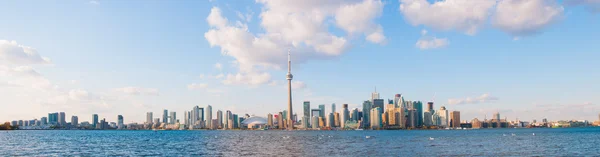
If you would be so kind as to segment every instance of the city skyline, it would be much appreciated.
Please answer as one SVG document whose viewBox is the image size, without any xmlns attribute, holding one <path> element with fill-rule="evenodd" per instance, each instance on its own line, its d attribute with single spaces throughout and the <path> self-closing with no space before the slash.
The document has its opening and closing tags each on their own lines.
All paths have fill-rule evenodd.
<svg viewBox="0 0 600 157">
<path fill-rule="evenodd" d="M 461 119 L 491 117 L 493 113 L 500 112 L 511 120 L 518 119 L 528 121 L 546 118 L 550 120 L 597 120 L 600 100 L 596 95 L 600 87 L 595 81 L 600 75 L 594 68 L 600 66 L 595 60 L 600 45 L 596 44 L 600 31 L 592 31 L 600 26 L 599 16 L 587 8 L 596 6 L 583 3 L 576 5 L 569 0 L 557 1 L 530 0 L 532 8 L 520 8 L 512 13 L 526 15 L 516 23 L 507 22 L 511 16 L 503 7 L 511 7 L 506 3 L 465 3 L 456 8 L 468 9 L 478 6 L 489 10 L 468 14 L 439 5 L 453 0 L 434 2 L 422 0 L 377 1 L 336 1 L 329 5 L 283 1 L 279 3 L 270 0 L 248 1 L 237 3 L 226 1 L 146 2 L 144 8 L 134 7 L 140 2 L 92 1 L 81 0 L 57 3 L 40 1 L 33 4 L 17 1 L 0 2 L 0 9 L 11 14 L 1 14 L 0 48 L 0 121 L 26 120 L 57 112 L 62 122 L 76 115 L 79 122 L 88 121 L 94 113 L 111 122 L 118 122 L 117 115 L 122 115 L 126 123 L 147 121 L 146 112 L 153 112 L 153 118 L 162 117 L 164 109 L 182 116 L 194 106 L 212 106 L 214 115 L 218 110 L 262 116 L 287 110 L 287 86 L 284 78 L 286 54 L 289 47 L 293 53 L 294 79 L 291 83 L 293 92 L 293 111 L 302 116 L 304 101 L 311 101 L 313 109 L 320 104 L 325 104 L 327 109 L 333 104 L 348 104 L 348 109 L 362 109 L 363 102 L 372 98 L 373 86 L 376 86 L 382 100 L 395 100 L 395 94 L 400 94 L 411 101 L 435 101 L 434 111 L 445 105 L 450 111 L 460 111 Z M 426 17 L 411 9 L 417 3 L 432 11 L 445 11 L 449 17 Z M 322 15 L 307 14 L 300 16 L 306 8 L 324 11 Z M 362 16 L 355 15 L 351 10 L 364 10 Z M 526 28 L 527 22 L 539 23 Z M 233 35 L 237 40 L 223 37 Z M 26 7 L 31 10 L 17 9 Z"/>
</svg>

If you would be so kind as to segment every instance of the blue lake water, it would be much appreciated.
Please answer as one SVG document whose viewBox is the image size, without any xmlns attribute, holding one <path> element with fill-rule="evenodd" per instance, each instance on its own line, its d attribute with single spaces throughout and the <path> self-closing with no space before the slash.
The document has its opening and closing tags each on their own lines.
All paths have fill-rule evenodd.
<svg viewBox="0 0 600 157">
<path fill-rule="evenodd" d="M 375 131 L 246 131 L 91 131 L 54 130 L 38 131 L 0 131 L 0 156 L 600 156 L 600 128 L 567 128 L 565 129 L 492 129 L 470 130 L 419 130 L 409 131 L 405 130 Z"/>
</svg>

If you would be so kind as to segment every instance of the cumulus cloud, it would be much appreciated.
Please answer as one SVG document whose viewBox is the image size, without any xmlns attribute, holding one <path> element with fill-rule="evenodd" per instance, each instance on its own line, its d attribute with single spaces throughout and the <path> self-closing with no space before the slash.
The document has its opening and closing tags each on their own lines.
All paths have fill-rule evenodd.
<svg viewBox="0 0 600 157">
<path fill-rule="evenodd" d="M 538 33 L 545 28 L 559 20 L 562 16 L 564 9 L 554 0 L 452 0 L 436 1 L 430 2 L 426 0 L 400 0 L 400 11 L 404 16 L 405 20 L 415 26 L 423 25 L 434 29 L 447 31 L 452 30 L 456 30 L 470 35 L 474 35 L 479 31 L 484 28 L 489 20 L 493 27 L 501 30 L 515 37 L 521 36 L 532 35 Z"/>
<path fill-rule="evenodd" d="M 496 97 L 494 97 L 489 94 L 484 94 L 480 96 L 472 98 L 472 97 L 463 98 L 459 99 L 449 99 L 448 102 L 449 105 L 453 105 L 470 104 L 475 104 L 493 102 L 498 100 L 498 98 Z"/>
<path fill-rule="evenodd" d="M 220 63 L 216 63 L 214 66 L 216 69 L 221 70 L 222 70 L 222 64 Z"/>
<path fill-rule="evenodd" d="M 155 88 L 151 88 L 135 87 L 125 87 L 121 88 L 118 88 L 114 90 L 116 91 L 131 95 L 149 95 L 158 96 L 159 94 L 159 90 Z"/>
<path fill-rule="evenodd" d="M 557 21 L 561 18 L 564 11 L 563 7 L 553 0 L 501 0 L 496 7 L 496 9 L 492 18 L 492 25 L 497 28 L 514 36 L 521 36 L 535 34 L 540 32 L 544 28 Z"/>
<path fill-rule="evenodd" d="M 204 35 L 211 47 L 219 47 L 223 55 L 231 56 L 235 59 L 236 67 L 240 70 L 235 74 L 228 74 L 223 83 L 228 84 L 245 84 L 270 83 L 272 80 L 263 80 L 271 76 L 265 71 L 285 68 L 288 48 L 292 50 L 293 64 L 300 64 L 309 60 L 334 58 L 343 54 L 351 46 L 347 37 L 336 35 L 330 31 L 329 19 L 334 19 L 335 26 L 351 34 L 364 35 L 366 40 L 375 43 L 384 43 L 386 39 L 381 26 L 373 20 L 382 15 L 383 3 L 379 0 L 334 0 L 330 1 L 312 0 L 257 0 L 257 4 L 264 5 L 259 17 L 261 26 L 265 33 L 253 33 L 249 31 L 247 25 L 240 21 L 233 22 L 222 15 L 222 10 L 214 6 L 206 20 L 211 27 Z M 239 81 L 254 81 L 250 83 L 243 83 Z M 356 8 L 362 11 L 351 11 Z M 240 18 L 244 17 L 239 13 Z"/>
<path fill-rule="evenodd" d="M 292 84 L 292 89 L 295 90 L 301 89 L 305 89 L 307 86 L 304 82 L 300 81 L 292 81 L 291 86 Z M 288 88 L 288 86 L 287 81 L 282 87 L 286 89 Z"/>
<path fill-rule="evenodd" d="M 190 84 L 187 86 L 188 90 L 204 89 L 205 88 L 209 86 L 206 84 L 200 83 L 202 84 L 195 83 L 191 83 L 193 84 Z"/>
<path fill-rule="evenodd" d="M 446 47 L 449 43 L 448 39 L 444 38 L 438 38 L 430 36 L 427 35 L 428 31 L 426 30 L 422 30 L 421 32 L 422 36 L 417 42 L 415 45 L 416 45 L 416 47 L 422 50 L 434 49 Z"/>
<path fill-rule="evenodd" d="M 43 57 L 39 55 L 37 51 L 33 48 L 26 46 L 20 45 L 15 41 L 0 40 L 0 65 L 4 63 L 6 65 L 23 65 L 46 64 L 50 64 L 51 62 L 49 58 Z"/>
<path fill-rule="evenodd" d="M 435 1 L 432 3 L 426 0 L 400 0 L 400 11 L 404 16 L 405 20 L 415 26 L 420 25 L 428 26 L 429 27 L 440 30 L 457 30 L 472 35 L 476 34 L 485 24 L 488 18 L 491 14 L 491 11 L 496 3 L 496 0 L 455 0 Z"/>
</svg>

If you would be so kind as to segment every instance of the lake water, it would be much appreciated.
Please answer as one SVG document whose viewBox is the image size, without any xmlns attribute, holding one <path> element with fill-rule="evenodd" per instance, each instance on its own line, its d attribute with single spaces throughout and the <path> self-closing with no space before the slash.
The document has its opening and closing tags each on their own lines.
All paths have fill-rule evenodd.
<svg viewBox="0 0 600 157">
<path fill-rule="evenodd" d="M 36 131 L 0 131 L 0 156 L 600 156 L 600 128 L 568 128 L 566 129 L 498 129 L 462 130 L 366 131 L 223 131 L 83 131 L 58 130 Z"/>
</svg>

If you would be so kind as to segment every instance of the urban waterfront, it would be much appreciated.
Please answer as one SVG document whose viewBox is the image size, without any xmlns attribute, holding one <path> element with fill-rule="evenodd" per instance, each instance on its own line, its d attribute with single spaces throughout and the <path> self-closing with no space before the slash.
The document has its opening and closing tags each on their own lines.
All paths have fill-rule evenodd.
<svg viewBox="0 0 600 157">
<path fill-rule="evenodd" d="M 27 130 L 5 131 L 0 132 L 0 139 L 4 142 L 0 147 L 0 151 L 6 156 L 283 156 L 344 156 L 584 156 L 600 156 L 600 151 L 597 146 L 600 145 L 600 127 L 592 128 L 567 128 L 553 129 L 547 128 L 525 129 L 491 129 L 469 130 L 429 130 L 413 131 L 409 130 L 353 131 L 280 131 L 276 130 L 264 131 L 215 131 L 211 130 L 185 131 L 170 131 L 86 130 L 55 130 L 45 131 Z"/>
</svg>

